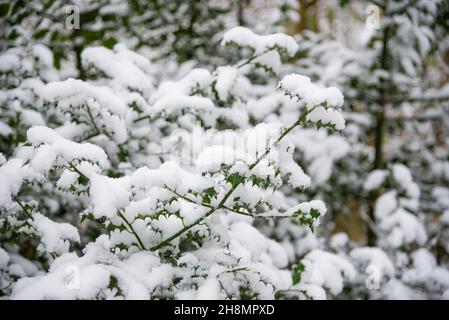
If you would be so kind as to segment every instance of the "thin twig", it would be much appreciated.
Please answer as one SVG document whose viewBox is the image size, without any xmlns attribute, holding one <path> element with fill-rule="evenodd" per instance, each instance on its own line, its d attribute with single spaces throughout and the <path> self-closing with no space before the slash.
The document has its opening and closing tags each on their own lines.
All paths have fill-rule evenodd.
<svg viewBox="0 0 449 320">
<path fill-rule="evenodd" d="M 34 219 L 32 215 L 28 210 L 26 206 L 24 204 L 23 205 L 21 201 L 16 198 L 14 198 L 14 201 L 21 207 L 23 211 L 30 219 L 34 221 Z"/>
<path fill-rule="evenodd" d="M 140 117 L 135 119 L 135 120 L 132 121 L 135 123 L 136 123 L 143 120 L 150 119 L 151 121 L 152 115 L 147 115 Z"/>
<path fill-rule="evenodd" d="M 69 170 L 76 173 L 82 177 L 83 178 L 87 180 L 91 180 L 77 168 L 76 167 L 76 166 L 72 164 L 72 162 L 67 163 L 69 164 Z"/>
<path fill-rule="evenodd" d="M 260 53 L 255 55 L 238 65 L 236 67 L 239 69 L 246 65 L 250 63 L 259 57 L 275 49 L 271 48 Z"/>
<path fill-rule="evenodd" d="M 215 207 L 209 204 L 202 202 L 201 203 L 191 199 L 186 196 L 180 194 L 174 190 L 166 186 L 164 188 L 168 190 L 177 196 L 193 204 L 206 207 L 210 209 L 215 208 Z M 256 217 L 253 214 L 239 211 L 229 207 L 223 205 L 222 208 L 223 209 L 228 210 L 235 213 L 244 215 L 252 217 Z"/>
<path fill-rule="evenodd" d="M 131 233 L 134 235 L 137 240 L 139 244 L 140 248 L 141 251 L 146 250 L 144 245 L 137 233 L 132 226 L 131 222 L 130 224 L 129 222 L 119 210 L 118 215 L 126 224 L 129 228 Z"/>
<path fill-rule="evenodd" d="M 101 131 L 97 126 L 94 119 L 89 106 L 86 103 L 86 109 L 91 122 L 94 128 L 97 133 L 97 135 L 101 134 Z"/>
</svg>

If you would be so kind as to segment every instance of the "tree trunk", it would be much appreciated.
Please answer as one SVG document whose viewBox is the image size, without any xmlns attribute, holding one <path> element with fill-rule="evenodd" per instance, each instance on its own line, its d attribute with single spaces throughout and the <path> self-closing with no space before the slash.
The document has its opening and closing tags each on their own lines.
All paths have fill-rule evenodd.
<svg viewBox="0 0 449 320">
<path fill-rule="evenodd" d="M 379 108 L 376 112 L 375 142 L 375 152 L 373 170 L 382 169 L 384 165 L 383 152 L 383 148 L 386 123 L 385 111 L 386 107 L 386 83 L 382 81 L 379 91 L 379 96 L 380 98 L 377 104 Z M 388 69 L 388 44 L 389 30 L 388 27 L 383 31 L 383 41 L 382 52 L 380 58 L 380 63 L 381 69 L 387 71 Z M 375 191 L 369 195 L 368 202 L 368 215 L 371 221 L 375 222 L 375 214 L 374 216 L 375 203 L 380 193 Z M 367 244 L 370 246 L 375 246 L 377 241 L 377 236 L 368 223 L 367 234 Z"/>
</svg>

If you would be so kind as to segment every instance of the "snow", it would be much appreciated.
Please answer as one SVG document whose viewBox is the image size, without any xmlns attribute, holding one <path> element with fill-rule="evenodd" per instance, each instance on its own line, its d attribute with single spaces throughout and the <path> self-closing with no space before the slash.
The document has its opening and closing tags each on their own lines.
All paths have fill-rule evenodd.
<svg viewBox="0 0 449 320">
<path fill-rule="evenodd" d="M 281 68 L 282 63 L 281 62 L 281 58 L 277 51 L 270 51 L 268 52 L 263 54 L 255 58 L 252 62 L 254 64 L 258 67 L 259 66 L 275 74 L 278 74 Z"/>
<path fill-rule="evenodd" d="M 440 221 L 446 225 L 449 225 L 449 210 L 445 210 L 443 213 L 443 214 L 440 219 Z"/>
<path fill-rule="evenodd" d="M 80 242 L 78 228 L 66 222 L 56 222 L 40 213 L 34 212 L 32 224 L 41 240 L 38 250 L 51 255 L 49 271 L 29 278 L 19 266 L 8 267 L 22 277 L 15 285 L 11 297 L 15 299 L 75 299 L 114 298 L 120 292 L 125 299 L 148 299 L 174 285 L 174 279 L 182 279 L 181 286 L 197 288 L 172 293 L 178 297 L 199 298 L 224 297 L 218 278 L 234 291 L 246 280 L 260 298 L 273 299 L 273 288 L 287 288 L 291 281 L 290 273 L 287 269 L 290 262 L 288 251 L 282 245 L 251 225 L 252 218 L 244 217 L 226 209 L 211 210 L 210 206 L 216 206 L 230 186 L 225 176 L 233 173 L 266 179 L 270 184 L 261 188 L 250 180 L 241 182 L 224 204 L 231 207 L 243 205 L 242 212 L 268 208 L 260 216 L 281 214 L 292 208 L 318 225 L 318 217 L 312 217 L 312 210 L 316 210 L 321 218 L 327 210 L 322 201 L 316 200 L 289 207 L 279 189 L 283 178 L 296 188 L 308 187 L 312 181 L 294 159 L 293 145 L 289 140 L 277 141 L 283 126 L 279 121 L 250 126 L 245 101 L 250 94 L 251 83 L 236 66 L 221 66 L 212 73 L 204 69 L 194 69 L 179 81 L 163 81 L 156 91 L 152 93 L 151 65 L 141 56 L 135 55 L 123 46 L 118 45 L 112 50 L 100 47 L 87 48 L 81 56 L 87 75 L 97 79 L 85 81 L 72 79 L 53 81 L 38 89 L 38 96 L 55 108 L 50 111 L 52 116 L 61 116 L 61 121 L 52 129 L 45 126 L 47 117 L 30 110 L 23 112 L 25 122 L 32 126 L 27 132 L 28 143 L 17 150 L 17 160 L 5 161 L 0 169 L 14 165 L 12 172 L 29 170 L 32 178 L 55 178 L 59 197 L 75 202 L 79 195 L 81 205 L 87 205 L 81 216 L 91 215 L 102 223 L 107 232 L 85 246 L 80 256 L 70 251 L 70 242 Z M 220 115 L 241 127 L 235 130 L 202 129 L 201 148 L 194 148 L 195 163 L 184 165 L 161 158 L 159 162 L 148 161 L 145 154 L 139 160 L 140 168 L 134 162 L 133 152 L 139 153 L 141 149 L 162 152 L 169 137 L 163 131 L 174 132 L 181 127 L 191 128 L 189 114 L 199 115 L 205 125 L 213 126 Z M 186 266 L 162 264 L 157 253 L 149 252 L 152 248 L 205 216 L 209 212 L 215 212 L 211 217 L 192 227 L 191 232 L 204 238 L 204 244 L 185 259 Z M 277 71 L 280 66 L 280 53 L 294 54 L 297 46 L 293 39 L 284 35 L 256 36 L 262 53 L 253 61 Z M 11 195 L 18 193 L 26 177 L 21 180 L 13 177 L 1 194 L 13 206 Z M 139 116 L 151 116 L 150 126 L 143 124 L 134 132 L 133 119 L 140 111 L 129 111 L 129 105 L 136 103 L 143 112 Z M 121 143 L 130 153 L 130 162 L 117 161 L 116 152 Z M 203 192 L 212 187 L 218 193 L 206 206 Z M 68 270 L 75 270 L 75 280 L 79 281 L 79 288 L 70 288 Z M 44 48 L 35 48 L 43 64 L 51 62 Z M 317 285 L 305 284 L 316 296 L 322 297 L 323 293 Z M 245 277 L 226 270 L 243 265 Z M 193 268 L 200 274 L 208 274 L 209 278 L 191 278 Z M 181 236 L 171 241 L 175 250 L 180 250 Z M 112 278 L 116 279 L 119 290 L 109 287 Z M 217 108 L 214 102 L 220 105 L 224 102 L 233 102 L 225 108 Z M 44 198 L 45 205 L 51 206 L 59 203 Z M 288 105 L 287 98 L 279 94 L 277 99 Z M 119 178 L 108 177 L 111 172 L 121 173 Z M 81 186 L 80 177 L 87 177 L 87 183 Z M 80 141 L 93 134 L 88 143 Z M 250 170 L 257 158 L 261 161 Z M 342 151 L 334 151 L 336 158 Z"/>
<path fill-rule="evenodd" d="M 32 49 L 33 53 L 33 56 L 37 58 L 42 65 L 46 67 L 52 67 L 53 65 L 53 55 L 50 49 L 45 46 L 41 44 L 35 44 Z"/>
<path fill-rule="evenodd" d="M 12 133 L 12 129 L 6 124 L 2 122 L 0 122 L 0 134 L 3 136 L 7 136 L 11 134 Z"/>
<path fill-rule="evenodd" d="M 67 285 L 68 281 L 66 280 L 67 274 L 66 270 L 71 270 L 66 268 L 61 267 L 57 270 L 47 275 L 39 276 L 31 279 L 25 278 L 21 279 L 17 284 L 11 298 L 19 300 L 54 299 L 92 299 L 96 298 L 102 288 L 108 287 L 110 273 L 106 269 L 96 265 L 80 267 L 79 278 L 79 290 L 72 289 Z"/>
<path fill-rule="evenodd" d="M 219 67 L 214 73 L 215 83 L 214 87 L 217 93 L 220 100 L 225 101 L 227 100 L 233 88 L 236 83 L 239 76 L 238 69 L 234 67 L 230 66 L 225 66 L 223 67 Z"/>
<path fill-rule="evenodd" d="M 87 125 L 91 131 L 86 134 L 96 133 L 96 135 L 105 134 L 118 144 L 124 143 L 127 138 L 127 131 L 124 119 L 128 110 L 126 103 L 109 87 L 103 86 L 95 86 L 87 82 L 70 78 L 64 81 L 57 81 L 47 84 L 43 90 L 42 95 L 45 101 L 52 102 L 62 117 L 70 116 L 73 122 Z"/>
<path fill-rule="evenodd" d="M 327 210 L 324 204 L 321 200 L 314 200 L 307 202 L 303 202 L 287 210 L 285 214 L 286 216 L 299 217 L 300 221 L 305 220 L 307 224 L 311 224 L 309 226 L 313 231 L 319 224 L 321 218 L 326 214 Z M 318 217 L 314 216 L 315 212 L 312 211 L 316 211 L 319 215 Z"/>
<path fill-rule="evenodd" d="M 189 225 L 193 223 L 198 219 L 204 216 L 210 209 L 203 206 L 193 204 L 187 201 L 181 201 L 181 205 L 179 209 L 180 213 L 180 215 L 184 223 L 185 224 Z"/>
<path fill-rule="evenodd" d="M 376 169 L 378 170 L 373 170 L 368 176 L 365 181 L 363 186 L 364 190 L 369 191 L 378 189 L 384 182 L 388 174 L 388 171 L 384 170 Z"/>
<path fill-rule="evenodd" d="M 88 160 L 94 163 L 98 163 L 101 167 L 106 167 L 108 162 L 106 153 L 98 146 L 88 143 L 77 143 L 62 137 L 53 130 L 47 127 L 39 126 L 31 127 L 27 132 L 27 139 L 36 149 L 30 164 L 33 169 L 42 174 L 46 173 L 58 161 L 62 161 L 58 158 L 62 157 L 65 162 L 63 162 L 64 165 L 78 159 Z"/>
<path fill-rule="evenodd" d="M 131 182 L 134 187 L 135 192 L 139 190 L 146 191 L 155 186 L 166 186 L 183 194 L 189 189 L 197 192 L 201 192 L 208 188 L 213 186 L 213 182 L 208 178 L 196 175 L 181 168 L 176 162 L 171 161 L 167 161 L 161 165 L 159 169 L 149 169 L 145 167 L 135 170 L 131 177 Z"/>
<path fill-rule="evenodd" d="M 50 83 L 45 86 L 43 94 L 44 98 L 53 102 L 57 102 L 58 106 L 64 109 L 68 108 L 72 105 L 81 105 L 89 98 L 95 99 L 102 107 L 107 109 L 112 113 L 121 116 L 126 116 L 127 107 L 123 101 L 109 88 L 104 86 L 94 86 L 81 80 L 70 78 L 64 81 Z"/>
<path fill-rule="evenodd" d="M 412 214 L 401 208 L 399 208 L 390 216 L 383 219 L 379 225 L 381 229 L 385 230 L 389 230 L 391 232 L 390 236 L 386 239 L 393 247 L 397 248 L 404 244 L 408 244 L 414 242 L 423 245 L 427 240 L 427 235 L 425 230 L 421 222 Z"/>
<path fill-rule="evenodd" d="M 196 298 L 198 300 L 219 300 L 223 298 L 220 292 L 221 290 L 219 283 L 218 283 L 217 279 L 211 278 L 205 281 L 203 285 L 198 288 L 198 290 Z"/>
<path fill-rule="evenodd" d="M 151 223 L 152 228 L 156 230 L 161 232 L 162 236 L 162 241 L 168 238 L 169 238 L 179 231 L 184 227 L 183 222 L 182 220 L 177 217 L 173 215 L 168 215 L 170 216 L 160 216 L 157 220 L 153 220 Z"/>
<path fill-rule="evenodd" d="M 135 57 L 135 53 L 130 57 L 128 49 L 122 44 L 116 44 L 113 51 L 104 47 L 90 47 L 83 50 L 81 57 L 83 65 L 89 69 L 93 66 L 98 69 L 109 77 L 117 81 L 122 85 L 139 90 L 144 93 L 147 90 L 151 90 L 153 86 L 153 79 L 145 72 L 151 69 L 151 66 L 142 55 L 137 57 L 138 61 L 133 61 Z M 143 59 L 144 69 L 139 68 L 142 64 Z M 140 65 L 135 62 L 141 62 Z"/>
<path fill-rule="evenodd" d="M 189 109 L 193 111 L 200 112 L 207 112 L 211 113 L 215 111 L 213 102 L 209 98 L 197 96 L 192 96 L 172 95 L 170 96 L 165 96 L 159 99 L 149 110 L 152 114 L 159 115 L 157 114 L 169 115 L 173 113 L 179 112 L 185 109 Z"/>
<path fill-rule="evenodd" d="M 307 119 L 313 122 L 318 124 L 335 126 L 335 130 L 343 130 L 345 127 L 345 121 L 342 115 L 339 111 L 329 108 L 327 109 L 321 106 L 319 106 L 314 108 L 311 112 L 307 114 Z"/>
<path fill-rule="evenodd" d="M 77 182 L 79 176 L 78 173 L 65 169 L 67 170 L 64 170 L 57 182 L 56 185 L 62 189 L 66 189 L 67 190 L 73 185 Z"/>
<path fill-rule="evenodd" d="M 231 249 L 235 252 L 240 252 L 240 257 L 243 263 L 248 263 L 253 260 L 257 260 L 261 256 L 264 251 L 268 250 L 268 242 L 262 234 L 256 229 L 252 226 L 244 222 L 235 223 L 231 226 L 230 235 L 233 240 L 231 243 Z"/>
<path fill-rule="evenodd" d="M 36 262 L 36 264 L 20 255 L 16 253 L 10 253 L 9 256 L 10 268 L 12 265 L 16 266 L 16 270 L 20 273 L 21 276 L 29 276 L 27 277 L 34 276 L 42 271 L 38 270 L 38 265 Z"/>
<path fill-rule="evenodd" d="M 343 248 L 348 245 L 350 241 L 348 236 L 347 234 L 343 232 L 340 232 L 333 235 L 330 240 L 330 246 L 335 249 L 339 249 Z"/>
<path fill-rule="evenodd" d="M 280 171 L 283 176 L 288 176 L 288 183 L 292 185 L 293 187 L 298 188 L 306 188 L 310 186 L 311 180 L 309 176 L 305 174 L 302 168 L 291 159 L 287 161 L 280 161 L 279 166 Z"/>
<path fill-rule="evenodd" d="M 194 140 L 188 141 L 194 145 L 187 145 L 185 150 L 193 151 L 193 156 L 197 169 L 201 172 L 218 172 L 222 165 L 229 166 L 231 173 L 237 172 L 243 175 L 253 175 L 265 178 L 269 177 L 273 182 L 279 180 L 275 175 L 275 166 L 278 166 L 280 172 L 293 187 L 304 188 L 310 185 L 310 179 L 293 159 L 293 147 L 289 142 L 278 144 L 273 146 L 274 142 L 280 135 L 280 123 L 274 123 L 266 124 L 262 123 L 253 128 L 248 129 L 241 131 L 225 131 L 221 133 L 207 132 L 199 132 L 199 138 L 201 139 L 202 135 L 211 136 L 205 140 L 206 146 L 198 141 Z M 248 166 L 254 164 L 257 158 L 266 152 L 268 147 L 270 150 L 266 159 L 261 159 L 255 167 L 248 173 Z"/>
<path fill-rule="evenodd" d="M 169 286 L 171 282 L 175 272 L 174 273 L 173 267 L 167 264 L 159 265 L 152 266 L 148 275 L 146 274 L 147 270 L 142 270 L 143 272 L 142 276 L 146 278 L 145 283 L 150 288 L 151 292 L 159 286 Z"/>
<path fill-rule="evenodd" d="M 198 68 L 199 69 L 194 69 L 187 75 L 178 82 L 170 81 L 165 81 L 161 83 L 157 90 L 153 93 L 151 97 L 151 101 L 154 102 L 165 96 L 178 95 L 184 96 L 188 96 L 192 94 L 197 90 L 203 90 L 210 86 L 212 82 L 212 77 L 211 73 L 207 70 Z"/>
<path fill-rule="evenodd" d="M 279 87 L 285 91 L 289 95 L 296 97 L 300 100 L 303 100 L 306 105 L 309 109 L 324 104 L 329 107 L 340 108 L 343 106 L 344 98 L 339 89 L 334 87 L 323 88 L 311 82 L 310 78 L 305 76 L 293 73 L 286 76 L 279 82 Z"/>
<path fill-rule="evenodd" d="M 321 286 L 313 284 L 303 284 L 299 286 L 299 289 L 306 293 L 307 293 L 307 297 L 303 297 L 306 298 L 310 298 L 314 300 L 326 300 L 326 292 Z"/>
<path fill-rule="evenodd" d="M 374 62 L 381 42 L 359 22 L 351 24 L 363 9 L 356 6 L 335 11 L 335 22 L 317 15 L 320 33 L 306 32 L 294 38 L 283 34 L 259 35 L 284 28 L 270 23 L 293 12 L 271 11 L 261 20 L 258 13 L 244 16 L 246 23 L 259 33 L 240 27 L 211 36 L 208 50 L 194 39 L 179 41 L 177 32 L 170 32 L 165 45 L 149 50 L 146 31 L 153 41 L 164 38 L 171 22 L 162 30 L 138 30 L 140 20 L 130 14 L 129 28 L 110 29 L 118 43 L 112 50 L 94 42 L 81 53 L 82 71 L 73 54 L 53 58 L 54 41 L 46 37 L 27 44 L 27 24 L 16 40 L 24 46 L 12 46 L 0 54 L 1 89 L 0 94 L 0 243 L 0 296 L 13 299 L 209 299 L 242 298 L 241 288 L 246 288 L 259 299 L 273 299 L 280 292 L 288 299 L 362 298 L 371 299 L 405 298 L 420 299 L 449 298 L 449 273 L 446 260 L 449 219 L 449 167 L 447 145 L 445 103 L 433 103 L 424 111 L 413 100 L 385 110 L 387 119 L 408 119 L 391 128 L 384 145 L 382 169 L 372 171 L 375 149 L 371 129 L 375 128 L 380 83 L 391 82 L 399 94 L 421 99 L 445 98 L 449 88 L 442 80 L 446 67 L 439 55 L 449 44 L 430 28 L 438 10 L 437 3 L 420 1 L 405 8 L 391 1 L 385 11 L 406 10 L 392 18 L 385 17 L 381 28 L 395 24 L 389 40 L 392 70 L 380 70 Z M 372 270 L 379 270 L 382 279 L 380 290 L 370 290 L 365 281 Z M 211 44 L 224 34 L 222 43 L 242 50 L 225 50 L 223 57 L 208 54 L 216 48 Z M 175 21 L 188 16 L 188 5 L 182 5 L 176 17 L 163 5 L 160 16 Z M 99 10 L 110 14 L 117 8 L 124 17 L 132 7 L 118 2 Z M 36 255 L 24 255 L 23 241 L 30 238 Z M 374 204 L 374 215 L 354 232 L 359 219 L 365 220 L 367 211 Z M 292 274 L 294 264 L 305 267 L 297 284 Z M 374 245 L 366 247 L 366 228 L 374 230 Z M 178 56 L 183 44 L 189 44 L 191 58 Z M 111 27 L 99 18 L 92 27 L 97 31 Z M 283 138 L 282 133 L 300 119 L 304 121 Z M 349 110 L 343 112 L 344 92 L 350 99 Z M 334 23 L 347 18 L 341 31 Z M 286 56 L 293 57 L 289 64 L 281 65 Z M 238 61 L 235 65 L 220 65 L 229 60 Z M 8 240 L 17 233 L 17 244 Z M 325 220 L 329 225 L 315 230 Z M 294 59 L 300 44 L 300 57 Z"/>
<path fill-rule="evenodd" d="M 409 170 L 407 167 L 401 164 L 395 164 L 392 169 L 394 179 L 400 184 L 403 189 L 406 189 L 408 184 L 412 183 L 413 179 Z"/>
<path fill-rule="evenodd" d="M 22 115 L 21 113 L 21 118 L 24 123 L 30 126 L 35 126 L 35 125 L 39 126 L 43 126 L 45 125 L 45 121 L 41 114 L 33 110 L 23 110 Z"/>
<path fill-rule="evenodd" d="M 273 113 L 277 109 L 283 104 L 281 103 L 285 101 L 289 102 L 291 100 L 279 93 L 272 94 L 266 95 L 259 99 L 249 99 L 247 103 L 247 108 L 249 113 L 255 118 L 259 120 L 262 120 Z"/>
<path fill-rule="evenodd" d="M 352 265 L 345 259 L 334 254 L 326 252 L 316 249 L 306 255 L 303 261 L 306 268 L 305 274 L 304 276 L 307 283 L 314 284 L 329 289 L 330 292 L 335 295 L 339 294 L 343 289 L 345 280 L 351 280 L 356 276 L 356 271 Z"/>
<path fill-rule="evenodd" d="M 449 188 L 447 187 L 437 186 L 432 189 L 432 199 L 436 201 L 439 205 L 445 208 L 449 208 Z"/>
<path fill-rule="evenodd" d="M 333 171 L 333 166 L 335 162 L 345 157 L 350 152 L 350 145 L 345 139 L 339 136 L 329 134 L 323 130 L 317 131 L 313 129 L 299 129 L 290 138 L 291 142 L 302 152 L 304 159 L 310 163 L 306 168 L 307 173 L 311 178 L 314 185 L 323 185 L 330 177 Z"/>
<path fill-rule="evenodd" d="M 41 243 L 44 247 L 41 251 L 53 253 L 60 255 L 69 251 L 69 243 L 65 240 L 69 240 L 75 242 L 79 242 L 80 238 L 77 228 L 67 223 L 57 223 L 39 213 L 35 213 L 33 216 L 33 221 L 32 223 L 35 227 L 37 232 L 41 239 Z"/>
<path fill-rule="evenodd" d="M 108 287 L 112 276 L 118 280 L 118 284 L 123 292 L 126 299 L 148 299 L 151 292 L 160 285 L 169 285 L 173 273 L 169 265 L 160 265 L 159 259 L 154 254 L 147 252 L 137 253 L 125 260 L 121 261 L 112 255 L 102 244 L 103 239 L 99 239 L 94 243 L 89 244 L 86 248 L 83 256 L 79 257 L 72 253 L 65 254 L 55 259 L 51 265 L 49 273 L 32 278 L 22 278 L 15 287 L 12 295 L 12 299 L 94 299 L 106 296 L 110 293 Z"/>
<path fill-rule="evenodd" d="M 91 182 L 90 189 L 92 213 L 97 218 L 106 217 L 111 218 L 117 215 L 118 211 L 125 208 L 128 205 L 131 191 L 131 183 L 129 177 L 115 178 L 111 178 L 101 175 L 96 175 L 89 178 Z"/>
<path fill-rule="evenodd" d="M 202 172 L 218 172 L 222 165 L 227 165 L 229 166 L 239 161 L 243 161 L 249 163 L 255 162 L 254 158 L 247 154 L 241 154 L 239 151 L 227 146 L 214 145 L 205 149 L 205 150 L 200 153 L 196 160 L 196 167 Z"/>
<path fill-rule="evenodd" d="M 20 68 L 20 61 L 19 57 L 15 54 L 6 52 L 7 53 L 2 53 L 0 56 L 0 71 L 3 73 L 10 72 Z"/>
<path fill-rule="evenodd" d="M 137 216 L 147 214 L 148 212 L 152 212 L 156 210 L 156 206 L 157 200 L 153 198 L 149 197 L 144 199 L 133 201 L 131 201 L 125 210 L 124 215 L 128 221 L 133 221 Z"/>
<path fill-rule="evenodd" d="M 303 214 L 310 214 L 311 210 L 317 210 L 321 217 L 324 216 L 327 211 L 327 210 L 324 204 L 321 200 L 313 200 L 309 202 L 303 202 L 292 208 L 287 212 L 287 215 L 292 215 L 296 212 L 299 211 Z"/>
<path fill-rule="evenodd" d="M 409 169 L 405 166 L 401 164 L 394 164 L 392 170 L 393 175 L 394 179 L 398 182 L 402 189 L 407 191 L 409 197 L 415 198 L 419 198 L 420 194 L 420 191 L 418 186 L 413 182 L 413 178 L 411 174 Z"/>
<path fill-rule="evenodd" d="M 0 248 L 0 270 L 5 269 L 9 261 L 9 256 L 7 252 L 4 249 Z"/>
<path fill-rule="evenodd" d="M 381 278 L 382 276 L 393 277 L 394 275 L 395 269 L 393 264 L 387 255 L 384 251 L 378 248 L 372 247 L 360 247 L 353 249 L 350 253 L 350 258 L 365 265 L 365 266 L 372 265 L 378 268 Z"/>
<path fill-rule="evenodd" d="M 397 279 L 391 279 L 385 286 L 382 291 L 384 292 L 386 299 L 391 300 L 412 300 L 414 299 L 422 301 L 423 297 L 399 280 Z"/>
<path fill-rule="evenodd" d="M 397 197 L 397 193 L 393 190 L 383 194 L 376 200 L 375 205 L 375 217 L 380 220 L 384 219 L 385 218 L 391 214 L 398 206 Z"/>
<path fill-rule="evenodd" d="M 270 35 L 261 36 L 256 34 L 249 29 L 242 27 L 236 27 L 227 31 L 223 36 L 222 45 L 226 45 L 234 43 L 242 47 L 249 47 L 253 49 L 256 54 L 260 54 L 268 50 L 279 48 L 286 52 L 289 56 L 293 56 L 297 52 L 298 48 L 297 44 L 293 38 L 284 34 L 279 33 Z"/>
<path fill-rule="evenodd" d="M 39 177 L 29 166 L 25 165 L 23 159 L 11 159 L 0 166 L 0 207 L 10 208 L 13 204 L 13 197 L 17 195 L 23 183 L 28 180 L 31 181 L 36 179 Z"/>
<path fill-rule="evenodd" d="M 429 283 L 434 285 L 437 287 L 449 288 L 449 272 L 446 268 L 439 267 L 435 258 L 431 252 L 424 248 L 420 248 L 411 254 L 413 263 L 413 267 L 405 272 L 404 277 L 404 281 L 411 283 Z"/>
</svg>

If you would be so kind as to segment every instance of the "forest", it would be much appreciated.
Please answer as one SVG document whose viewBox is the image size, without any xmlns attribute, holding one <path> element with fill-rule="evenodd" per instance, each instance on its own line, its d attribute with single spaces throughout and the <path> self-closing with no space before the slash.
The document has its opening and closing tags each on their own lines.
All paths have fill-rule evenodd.
<svg viewBox="0 0 449 320">
<path fill-rule="evenodd" d="M 0 0 L 0 300 L 102 300 L 106 299 L 149 300 L 449 300 L 449 0 L 129 0 Z"/>
</svg>

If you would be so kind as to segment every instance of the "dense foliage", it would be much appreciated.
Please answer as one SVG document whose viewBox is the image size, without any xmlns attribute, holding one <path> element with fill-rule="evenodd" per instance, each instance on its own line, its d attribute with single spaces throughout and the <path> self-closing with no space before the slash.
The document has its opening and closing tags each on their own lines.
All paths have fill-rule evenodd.
<svg viewBox="0 0 449 320">
<path fill-rule="evenodd" d="M 369 3 L 346 1 L 265 1 L 259 0 L 221 1 L 77 1 L 70 7 L 60 0 L 26 1 L 1 2 L 0 73 L 0 296 L 16 299 L 407 299 L 449 299 L 449 68 L 448 5 L 443 1 L 375 1 L 381 13 L 379 28 L 367 28 L 362 18 Z M 283 27 L 300 22 L 313 5 L 315 30 L 303 30 L 292 37 L 282 32 Z M 67 16 L 79 12 L 80 28 L 67 28 Z"/>
</svg>

